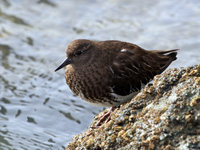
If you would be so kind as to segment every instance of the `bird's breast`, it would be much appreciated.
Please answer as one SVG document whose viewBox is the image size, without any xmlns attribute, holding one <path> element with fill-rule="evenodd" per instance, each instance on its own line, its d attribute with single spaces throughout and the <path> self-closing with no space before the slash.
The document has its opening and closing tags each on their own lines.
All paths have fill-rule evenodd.
<svg viewBox="0 0 200 150">
<path fill-rule="evenodd" d="M 83 99 L 91 103 L 102 103 L 108 101 L 110 92 L 111 88 L 110 90 L 109 82 L 110 80 L 108 76 L 103 69 L 96 67 L 90 68 L 86 68 L 83 70 L 76 70 L 70 66 L 67 66 L 66 69 L 65 74 L 66 82 L 75 95 L 79 96 Z"/>
</svg>

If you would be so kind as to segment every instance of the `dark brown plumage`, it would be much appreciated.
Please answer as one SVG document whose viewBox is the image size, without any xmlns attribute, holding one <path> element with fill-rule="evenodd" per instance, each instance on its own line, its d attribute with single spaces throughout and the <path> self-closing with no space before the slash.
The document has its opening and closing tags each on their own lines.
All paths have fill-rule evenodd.
<svg viewBox="0 0 200 150">
<path fill-rule="evenodd" d="M 107 106 L 117 106 L 131 99 L 135 95 L 156 75 L 161 73 L 170 65 L 172 61 L 176 60 L 177 51 L 178 49 L 166 51 L 147 51 L 136 45 L 130 43 L 118 41 L 106 41 L 96 42 L 88 40 L 81 39 L 74 41 L 69 44 L 66 50 L 67 55 L 67 59 L 55 70 L 57 71 L 66 65 L 65 77 L 66 81 L 70 88 L 75 94 L 83 99 L 88 102 L 96 105 Z"/>
</svg>

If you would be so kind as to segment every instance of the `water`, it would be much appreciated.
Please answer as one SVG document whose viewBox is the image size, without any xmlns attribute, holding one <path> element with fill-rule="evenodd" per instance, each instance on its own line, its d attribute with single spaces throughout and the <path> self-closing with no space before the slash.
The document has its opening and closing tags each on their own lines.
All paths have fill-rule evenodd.
<svg viewBox="0 0 200 150">
<path fill-rule="evenodd" d="M 100 1 L 96 0 L 75 1 L 37 0 L 33 1 L 25 0 L 0 0 L 0 106 L 0 150 L 19 149 L 23 149 L 27 150 L 32 149 L 63 149 L 70 142 L 73 135 L 84 131 L 88 126 L 95 115 L 104 108 L 91 106 L 80 99 L 74 96 L 65 83 L 64 74 L 64 70 L 54 73 L 55 68 L 62 62 L 65 57 L 65 48 L 70 41 L 80 38 L 85 38 L 95 40 L 108 40 L 113 39 L 127 41 L 135 43 L 146 49 L 157 49 L 161 50 L 166 49 L 180 48 L 178 60 L 169 67 L 178 67 L 199 64 L 200 60 L 200 1 L 196 0 L 191 1 L 187 0 L 162 1 L 156 0 L 149 1 L 145 0 L 138 1 L 134 0 L 116 0 Z"/>
</svg>

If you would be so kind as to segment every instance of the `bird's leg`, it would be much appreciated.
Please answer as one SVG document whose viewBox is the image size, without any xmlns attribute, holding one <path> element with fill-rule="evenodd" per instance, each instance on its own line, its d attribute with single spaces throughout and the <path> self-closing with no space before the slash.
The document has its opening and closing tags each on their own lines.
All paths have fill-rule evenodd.
<svg viewBox="0 0 200 150">
<path fill-rule="evenodd" d="M 105 123 L 109 122 L 110 121 L 112 112 L 114 111 L 116 107 L 114 106 L 112 106 L 107 113 L 102 116 L 100 120 L 99 120 L 95 126 L 91 127 L 92 128 L 99 128 L 102 122 L 106 119 Z"/>
</svg>

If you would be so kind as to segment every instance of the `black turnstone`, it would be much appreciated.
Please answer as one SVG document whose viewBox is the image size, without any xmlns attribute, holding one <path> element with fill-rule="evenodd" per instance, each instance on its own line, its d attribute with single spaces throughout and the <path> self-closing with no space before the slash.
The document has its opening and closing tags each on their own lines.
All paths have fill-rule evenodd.
<svg viewBox="0 0 200 150">
<path fill-rule="evenodd" d="M 107 41 L 103 41 L 97 42 L 83 39 L 79 39 L 74 41 L 69 44 L 66 50 L 67 57 L 64 61 L 55 71 L 56 71 L 66 66 L 65 75 L 66 81 L 70 88 L 75 94 L 75 95 L 79 96 L 84 100 L 92 104 L 102 106 L 118 106 L 123 103 L 129 100 L 137 94 L 148 82 L 152 80 L 154 76 L 160 74 L 170 65 L 172 61 L 176 60 L 177 49 L 165 51 L 148 51 L 134 44 L 125 42 L 111 40 Z"/>
</svg>

